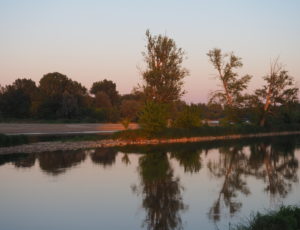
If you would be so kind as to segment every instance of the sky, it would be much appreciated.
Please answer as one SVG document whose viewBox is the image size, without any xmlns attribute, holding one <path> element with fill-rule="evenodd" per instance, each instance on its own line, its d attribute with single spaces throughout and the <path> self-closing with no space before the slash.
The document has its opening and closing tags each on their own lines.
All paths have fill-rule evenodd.
<svg viewBox="0 0 300 230">
<path fill-rule="evenodd" d="M 206 54 L 212 48 L 220 48 L 225 52 L 233 52 L 242 59 L 245 66 L 238 72 L 242 75 L 247 74 L 254 75 L 248 91 L 252 92 L 255 88 L 261 87 L 263 83 L 262 77 L 268 73 L 271 60 L 278 57 L 300 87 L 300 0 L 152 0 L 47 0 L 0 0 L 0 85 L 11 84 L 16 78 L 31 78 L 37 83 L 44 74 L 51 72 L 60 72 L 90 88 L 93 82 L 102 80 L 106 78 L 116 82 L 118 91 L 122 94 L 130 93 L 133 87 L 142 83 L 141 69 L 145 68 L 142 53 L 145 49 L 146 42 L 145 32 L 148 28 L 152 34 L 164 34 L 174 39 L 177 45 L 185 50 L 187 58 L 183 64 L 190 72 L 189 76 L 184 79 L 184 86 L 186 93 L 183 99 L 189 102 L 207 102 L 210 93 L 220 87 L 215 72 Z"/>
</svg>

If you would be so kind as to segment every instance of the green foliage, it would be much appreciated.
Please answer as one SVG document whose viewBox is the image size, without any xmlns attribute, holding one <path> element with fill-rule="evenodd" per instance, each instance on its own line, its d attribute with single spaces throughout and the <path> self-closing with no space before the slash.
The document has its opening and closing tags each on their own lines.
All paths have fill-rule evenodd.
<svg viewBox="0 0 300 230">
<path fill-rule="evenodd" d="M 174 40 L 166 36 L 160 35 L 156 36 L 152 36 L 149 31 L 146 32 L 147 42 L 147 51 L 143 53 L 147 67 L 147 68 L 143 73 L 144 87 L 143 85 L 144 92 L 148 100 L 154 100 L 160 103 L 166 103 L 173 102 L 180 99 L 184 92 L 182 88 L 183 84 L 183 78 L 188 75 L 188 71 L 182 67 L 182 63 L 184 59 L 184 53 L 181 48 L 177 48 L 176 44 Z"/>
<path fill-rule="evenodd" d="M 139 115 L 139 122 L 141 126 L 141 128 L 150 134 L 157 133 L 161 131 L 167 127 L 168 111 L 168 106 L 165 104 L 158 103 L 153 101 L 149 101 L 148 103 L 147 101 Z"/>
<path fill-rule="evenodd" d="M 236 106 L 240 106 L 243 101 L 243 96 L 242 92 L 246 89 L 251 78 L 251 75 L 246 75 L 240 78 L 235 70 L 241 68 L 243 65 L 240 58 L 233 54 L 235 53 L 223 54 L 221 50 L 216 48 L 209 51 L 207 55 L 210 61 L 218 73 L 218 77 L 221 81 L 222 89 L 214 92 L 210 100 L 212 102 L 216 102 L 233 107 Z"/>
<path fill-rule="evenodd" d="M 234 229 L 237 230 L 299 230 L 300 228 L 300 208 L 295 206 L 283 206 L 277 211 L 271 211 L 265 214 L 257 213 L 249 222 L 249 223 L 237 225 Z"/>
<path fill-rule="evenodd" d="M 185 106 L 185 108 L 179 114 L 177 118 L 174 123 L 174 126 L 178 128 L 187 128 L 200 127 L 202 124 L 202 122 L 200 118 L 201 114 L 200 109 L 195 105 L 191 105 L 189 106 Z"/>
<path fill-rule="evenodd" d="M 262 126 L 264 126 L 269 118 L 271 117 L 273 112 L 280 106 L 284 106 L 289 104 L 293 104 L 298 102 L 298 95 L 299 89 L 295 86 L 295 82 L 294 80 L 283 67 L 282 65 L 278 63 L 278 58 L 272 65 L 271 63 L 270 73 L 263 78 L 266 83 L 261 89 L 257 89 L 252 97 L 252 106 L 255 107 L 260 108 L 261 113 L 260 124 Z"/>
</svg>

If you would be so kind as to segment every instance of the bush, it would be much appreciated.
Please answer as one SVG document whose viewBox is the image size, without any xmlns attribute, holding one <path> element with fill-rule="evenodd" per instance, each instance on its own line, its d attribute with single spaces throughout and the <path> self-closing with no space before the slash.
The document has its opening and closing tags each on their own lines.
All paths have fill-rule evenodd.
<svg viewBox="0 0 300 230">
<path fill-rule="evenodd" d="M 166 104 L 156 103 L 158 102 L 148 101 L 144 106 L 142 110 L 139 115 L 139 122 L 141 126 L 141 128 L 150 134 L 158 133 L 165 129 L 167 127 L 168 109 Z"/>
<path fill-rule="evenodd" d="M 254 217 L 253 216 L 249 222 L 250 223 L 242 224 L 236 226 L 235 230 L 299 230 L 300 228 L 300 208 L 298 207 L 292 206 L 288 206 L 284 207 L 284 206 L 277 211 L 271 211 L 265 214 L 257 213 Z"/>
<path fill-rule="evenodd" d="M 184 111 L 180 112 L 178 118 L 175 120 L 174 125 L 175 127 L 180 128 L 187 128 L 200 127 L 202 124 L 202 122 L 200 118 L 200 109 L 195 106 L 187 106 L 182 110 Z"/>
</svg>

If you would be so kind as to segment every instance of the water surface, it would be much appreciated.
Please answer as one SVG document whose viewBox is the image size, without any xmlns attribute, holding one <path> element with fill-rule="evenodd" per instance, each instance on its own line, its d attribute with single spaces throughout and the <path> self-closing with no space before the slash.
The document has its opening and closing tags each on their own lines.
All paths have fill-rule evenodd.
<svg viewBox="0 0 300 230">
<path fill-rule="evenodd" d="M 188 229 L 226 229 L 238 222 L 249 217 L 252 211 L 262 211 L 275 208 L 283 204 L 300 204 L 299 172 L 298 168 L 300 157 L 300 136 L 295 136 L 284 137 L 242 140 L 235 141 L 136 147 L 97 149 L 63 152 L 48 152 L 37 154 L 25 154 L 0 156 L 0 229 L 7 230 L 104 229 Z"/>
</svg>

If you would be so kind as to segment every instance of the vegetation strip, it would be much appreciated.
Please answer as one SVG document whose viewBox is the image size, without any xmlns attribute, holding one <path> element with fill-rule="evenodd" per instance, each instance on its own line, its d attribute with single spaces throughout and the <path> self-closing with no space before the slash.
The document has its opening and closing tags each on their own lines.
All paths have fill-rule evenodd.
<svg viewBox="0 0 300 230">
<path fill-rule="evenodd" d="M 41 142 L 16 146 L 4 147 L 0 148 L 0 155 L 10 154 L 17 153 L 33 153 L 53 151 L 61 151 L 82 149 L 108 147 L 113 147 L 131 145 L 151 145 L 173 143 L 203 142 L 208 141 L 223 140 L 227 140 L 245 138 L 276 136 L 295 135 L 300 134 L 300 131 L 288 131 L 284 132 L 271 132 L 267 133 L 245 134 L 239 134 L 219 136 L 213 136 L 191 137 L 181 138 L 159 139 L 149 139 L 133 140 L 107 139 L 96 141 L 60 142 L 62 141 L 52 142 Z"/>
</svg>

